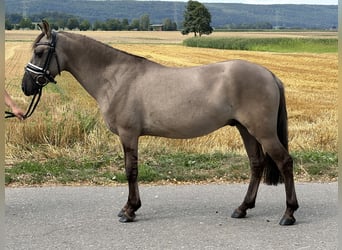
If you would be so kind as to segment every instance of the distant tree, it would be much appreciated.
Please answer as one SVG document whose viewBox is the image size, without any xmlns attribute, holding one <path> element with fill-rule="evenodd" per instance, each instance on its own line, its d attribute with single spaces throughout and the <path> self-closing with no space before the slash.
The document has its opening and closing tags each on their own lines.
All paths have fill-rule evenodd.
<svg viewBox="0 0 342 250">
<path fill-rule="evenodd" d="M 197 33 L 200 37 L 202 34 L 208 34 L 208 35 L 212 33 L 213 29 L 210 25 L 211 21 L 211 15 L 208 9 L 202 4 L 196 1 L 189 0 L 187 4 L 186 9 L 184 13 L 184 18 L 182 34 L 185 35 L 190 34 L 188 33 L 194 32 L 194 35 L 197 36 Z"/>
<path fill-rule="evenodd" d="M 5 29 L 8 30 L 12 30 L 13 29 L 13 25 L 12 24 L 8 18 L 6 18 L 5 21 Z"/>
<path fill-rule="evenodd" d="M 94 31 L 98 30 L 102 30 L 103 24 L 103 22 L 96 20 L 93 24 L 93 30 L 96 30 Z"/>
<path fill-rule="evenodd" d="M 58 19 L 57 21 L 56 19 L 56 24 L 58 27 L 58 29 L 65 29 L 65 28 L 67 25 L 67 20 L 65 19 Z"/>
<path fill-rule="evenodd" d="M 79 28 L 79 22 L 77 18 L 69 18 L 67 22 L 67 23 L 66 27 L 71 30 L 78 28 Z"/>
<path fill-rule="evenodd" d="M 87 20 L 83 20 L 80 24 L 79 28 L 80 28 L 81 31 L 85 31 L 90 29 L 91 25 L 89 21 Z"/>
<path fill-rule="evenodd" d="M 150 29 L 150 18 L 148 14 L 145 14 L 141 16 L 140 19 L 139 30 L 146 31 Z"/>
<path fill-rule="evenodd" d="M 229 29 L 273 29 L 273 27 L 271 23 L 267 22 L 256 22 L 258 23 L 248 24 L 243 23 L 241 24 L 230 24 L 226 26 Z"/>
<path fill-rule="evenodd" d="M 13 24 L 19 24 L 19 23 L 23 17 L 22 16 L 21 14 L 14 13 L 12 14 L 6 15 L 6 18 L 10 20 L 9 21 Z"/>
<path fill-rule="evenodd" d="M 19 23 L 19 27 L 22 29 L 33 29 L 34 27 L 33 23 L 32 25 L 32 20 L 29 18 L 22 18 L 20 22 Z"/>
<path fill-rule="evenodd" d="M 108 30 L 112 31 L 117 30 L 121 30 L 121 23 L 119 19 L 109 19 L 106 21 L 107 29 Z"/>
<path fill-rule="evenodd" d="M 271 23 L 267 22 L 263 22 L 261 23 L 257 23 L 256 26 L 257 29 L 273 29 L 273 25 Z"/>
<path fill-rule="evenodd" d="M 177 30 L 177 25 L 176 23 L 171 21 L 171 19 L 167 18 L 163 20 L 163 30 L 168 31 L 172 31 Z"/>
<path fill-rule="evenodd" d="M 139 30 L 140 22 L 140 20 L 138 19 L 133 19 L 129 27 L 130 30 Z"/>
<path fill-rule="evenodd" d="M 58 30 L 59 28 L 58 24 L 54 22 L 48 20 L 49 24 L 50 22 L 50 27 L 55 30 Z"/>
<path fill-rule="evenodd" d="M 129 28 L 129 23 L 128 19 L 123 19 L 121 23 L 122 27 L 122 30 L 128 30 Z"/>
</svg>

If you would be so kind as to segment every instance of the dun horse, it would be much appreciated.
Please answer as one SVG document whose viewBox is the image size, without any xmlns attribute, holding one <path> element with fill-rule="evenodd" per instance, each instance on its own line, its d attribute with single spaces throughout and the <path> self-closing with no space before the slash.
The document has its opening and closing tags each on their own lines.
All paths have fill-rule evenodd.
<svg viewBox="0 0 342 250">
<path fill-rule="evenodd" d="M 132 222 L 135 218 L 135 213 L 141 205 L 137 179 L 138 175 L 138 137 L 146 135 L 173 138 L 191 138 L 204 135 L 227 125 L 236 126 L 242 137 L 250 161 L 251 171 L 251 180 L 243 203 L 231 213 L 233 218 L 241 218 L 246 216 L 246 210 L 254 207 L 260 181 L 264 177 L 265 184 L 274 185 L 284 181 L 286 194 L 286 210 L 280 221 L 280 225 L 291 225 L 295 223 L 294 212 L 298 207 L 293 178 L 293 161 L 288 152 L 287 123 L 287 115 L 283 85 L 277 77 L 264 67 L 242 60 L 235 60 L 188 68 L 179 68 L 167 67 L 137 56 L 126 53 L 84 36 L 72 33 L 51 31 L 49 24 L 44 21 L 41 26 L 42 32 L 36 39 L 33 45 L 33 57 L 26 67 L 22 82 L 23 92 L 27 95 L 33 95 L 41 91 L 41 88 L 50 82 L 55 82 L 54 77 L 64 70 L 70 72 L 84 88 L 97 102 L 109 129 L 119 136 L 124 151 L 125 167 L 129 190 L 128 200 L 119 214 L 120 222 Z"/>
</svg>

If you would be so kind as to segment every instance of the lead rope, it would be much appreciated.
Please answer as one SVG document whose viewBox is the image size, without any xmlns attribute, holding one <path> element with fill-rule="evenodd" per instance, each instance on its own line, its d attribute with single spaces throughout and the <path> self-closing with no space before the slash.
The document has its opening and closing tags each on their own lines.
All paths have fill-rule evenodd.
<svg viewBox="0 0 342 250">
<path fill-rule="evenodd" d="M 24 119 L 26 119 L 30 117 L 32 115 L 36 108 L 40 100 L 42 93 L 42 88 L 39 88 L 38 93 L 36 93 L 33 97 L 28 109 L 25 115 L 24 114 Z M 5 111 L 5 118 L 12 118 L 17 116 L 12 112 L 8 111 L 7 111 Z"/>
</svg>

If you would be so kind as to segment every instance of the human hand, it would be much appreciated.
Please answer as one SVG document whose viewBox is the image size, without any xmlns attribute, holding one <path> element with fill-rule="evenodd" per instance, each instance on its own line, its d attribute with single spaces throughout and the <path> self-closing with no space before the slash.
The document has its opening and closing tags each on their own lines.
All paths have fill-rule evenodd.
<svg viewBox="0 0 342 250">
<path fill-rule="evenodd" d="M 25 115 L 24 111 L 19 108 L 16 106 L 12 106 L 12 112 L 18 119 L 23 120 L 25 119 Z"/>
</svg>

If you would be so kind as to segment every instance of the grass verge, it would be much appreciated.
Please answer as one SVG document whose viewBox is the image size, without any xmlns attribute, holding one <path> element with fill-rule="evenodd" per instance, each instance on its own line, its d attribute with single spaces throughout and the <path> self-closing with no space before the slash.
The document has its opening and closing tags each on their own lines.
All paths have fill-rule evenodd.
<svg viewBox="0 0 342 250">
<path fill-rule="evenodd" d="M 140 157 L 139 170 L 139 181 L 145 183 L 153 183 L 157 182 L 174 183 L 190 182 L 194 183 L 201 182 L 226 182 L 230 183 L 245 182 L 249 180 L 249 165 L 247 157 L 231 153 L 221 153 L 205 154 L 178 152 L 172 153 L 159 152 L 147 154 L 142 153 Z M 113 185 L 126 182 L 122 153 L 110 156 L 108 155 L 96 160 L 90 159 L 84 159 L 80 160 L 61 158 L 49 160 L 42 162 L 21 162 L 5 169 L 5 181 L 6 185 L 16 186 L 27 185 L 31 186 L 42 185 L 56 185 L 60 184 L 65 185 L 85 184 L 94 185 Z M 295 177 L 297 181 L 336 181 L 338 176 L 337 165 L 337 154 L 329 152 L 319 152 L 312 151 L 308 152 L 293 152 Z"/>
<path fill-rule="evenodd" d="M 223 37 L 193 37 L 183 41 L 183 45 L 191 47 L 213 48 L 217 49 L 236 50 L 259 51 L 264 51 L 286 53 L 337 53 L 338 49 L 338 39 L 314 38 L 245 38 Z"/>
</svg>

